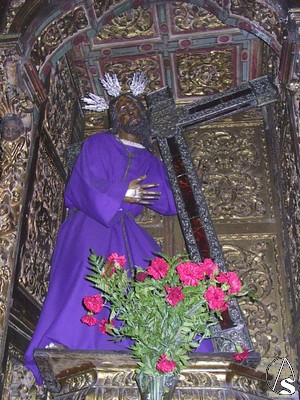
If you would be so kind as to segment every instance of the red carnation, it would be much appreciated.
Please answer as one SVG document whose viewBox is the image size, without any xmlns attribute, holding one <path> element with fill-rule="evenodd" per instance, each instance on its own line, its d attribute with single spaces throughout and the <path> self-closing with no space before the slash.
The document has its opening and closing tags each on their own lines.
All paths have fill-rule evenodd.
<svg viewBox="0 0 300 400">
<path fill-rule="evenodd" d="M 163 258 L 159 258 L 157 257 L 151 261 L 150 265 L 147 269 L 147 271 L 148 275 L 152 276 L 155 280 L 162 278 L 165 278 L 169 269 L 169 266 L 167 262 Z"/>
<path fill-rule="evenodd" d="M 125 256 L 124 255 L 120 256 L 116 253 L 112 253 L 109 257 L 108 255 L 107 261 L 110 263 L 115 263 L 119 264 L 122 269 L 126 266 L 127 261 Z"/>
<path fill-rule="evenodd" d="M 108 333 L 108 335 L 111 331 L 111 327 L 113 326 L 114 328 L 116 325 L 114 321 L 110 321 L 106 318 L 105 318 L 100 321 L 100 323 L 99 328 L 100 332 L 104 333 Z"/>
<path fill-rule="evenodd" d="M 233 272 L 228 272 L 226 273 L 222 273 L 217 277 L 216 278 L 217 281 L 221 283 L 227 283 L 230 287 L 228 291 L 228 294 L 233 294 L 237 293 L 241 290 L 242 284 L 240 280 L 237 275 Z"/>
<path fill-rule="evenodd" d="M 176 287 L 169 287 L 165 286 L 165 291 L 166 289 L 167 295 L 166 302 L 168 303 L 172 306 L 176 306 L 179 301 L 184 299 L 185 296 L 184 295 L 182 292 L 182 286 Z"/>
<path fill-rule="evenodd" d="M 102 310 L 103 306 L 103 300 L 100 294 L 96 294 L 91 296 L 87 296 L 83 299 L 83 303 L 87 310 L 94 313 L 98 313 Z"/>
<path fill-rule="evenodd" d="M 236 361 L 241 361 L 249 357 L 250 351 L 247 349 L 243 349 L 243 347 L 241 352 L 237 352 L 233 353 L 233 356 Z"/>
<path fill-rule="evenodd" d="M 224 311 L 228 307 L 228 303 L 225 302 L 226 295 L 225 294 L 221 288 L 216 288 L 216 287 L 212 285 L 213 286 L 209 286 L 204 295 L 204 297 L 208 302 L 209 308 L 213 310 L 217 310 Z"/>
<path fill-rule="evenodd" d="M 147 272 L 138 272 L 136 275 L 135 279 L 137 280 L 135 281 L 144 282 L 145 280 L 148 276 Z"/>
<path fill-rule="evenodd" d="M 176 367 L 176 363 L 172 360 L 168 360 L 166 354 L 162 354 L 156 365 L 156 369 L 159 371 L 166 373 L 168 372 L 172 372 Z"/>
<path fill-rule="evenodd" d="M 204 270 L 200 265 L 189 261 L 187 261 L 177 266 L 177 271 L 179 275 L 181 282 L 186 285 L 189 286 L 197 286 L 199 281 L 204 279 L 205 275 Z"/>
<path fill-rule="evenodd" d="M 212 278 L 219 273 L 219 267 L 210 259 L 206 258 L 203 262 L 199 264 L 203 268 L 205 273 L 210 279 Z"/>
<path fill-rule="evenodd" d="M 81 318 L 81 322 L 89 326 L 93 326 L 98 324 L 99 321 L 96 319 L 98 318 L 96 318 L 91 315 L 86 315 Z"/>
</svg>

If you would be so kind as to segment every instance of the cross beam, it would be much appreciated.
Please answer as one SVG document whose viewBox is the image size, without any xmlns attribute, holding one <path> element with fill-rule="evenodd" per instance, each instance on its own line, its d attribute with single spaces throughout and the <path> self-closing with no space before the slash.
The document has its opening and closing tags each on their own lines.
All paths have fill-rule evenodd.
<svg viewBox="0 0 300 400">
<path fill-rule="evenodd" d="M 222 251 L 218 241 L 196 171 L 193 165 L 190 152 L 183 136 L 183 131 L 251 109 L 264 106 L 277 100 L 277 92 L 267 76 L 263 76 L 222 93 L 210 96 L 202 100 L 184 106 L 176 107 L 170 89 L 166 87 L 153 92 L 146 96 L 147 105 L 151 113 L 151 125 L 152 131 L 157 140 L 160 152 L 167 169 L 177 208 L 179 220 L 189 255 L 195 262 L 199 262 L 206 258 L 212 258 L 223 272 L 227 269 Z M 237 301 L 233 299 L 230 303 L 227 313 L 224 313 L 222 322 L 215 325 L 210 329 L 215 351 L 221 352 L 236 351 L 232 342 L 238 342 L 245 348 L 252 350 L 247 364 L 256 368 L 260 360 L 259 354 L 255 352 L 251 341 L 248 329 L 245 323 Z"/>
</svg>

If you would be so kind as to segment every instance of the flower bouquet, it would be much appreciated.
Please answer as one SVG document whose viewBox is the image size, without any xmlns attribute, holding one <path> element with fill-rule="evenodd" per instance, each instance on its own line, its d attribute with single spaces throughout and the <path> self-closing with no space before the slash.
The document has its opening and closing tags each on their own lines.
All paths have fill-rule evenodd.
<svg viewBox="0 0 300 400">
<path fill-rule="evenodd" d="M 88 313 L 80 320 L 88 325 L 94 325 L 99 324 L 100 331 L 108 333 L 117 341 L 127 338 L 134 340 L 131 349 L 133 357 L 138 361 L 137 373 L 149 376 L 178 375 L 183 368 L 187 366 L 191 354 L 200 344 L 203 339 L 210 336 L 210 326 L 217 323 L 222 317 L 222 312 L 226 310 L 231 298 L 245 295 L 249 292 L 242 284 L 235 272 L 221 272 L 219 268 L 210 258 L 198 263 L 192 262 L 186 254 L 178 255 L 170 258 L 162 253 L 152 260 L 146 270 L 137 266 L 132 277 L 128 277 L 128 272 L 125 268 L 126 260 L 124 256 L 113 253 L 106 259 L 91 252 L 89 259 L 90 267 L 92 274 L 87 275 L 87 279 L 101 292 L 84 298 L 83 303 Z M 103 307 L 110 307 L 110 319 L 100 321 L 93 315 L 100 312 Z M 237 345 L 237 351 L 234 355 L 237 361 L 246 358 L 249 352 Z"/>
</svg>

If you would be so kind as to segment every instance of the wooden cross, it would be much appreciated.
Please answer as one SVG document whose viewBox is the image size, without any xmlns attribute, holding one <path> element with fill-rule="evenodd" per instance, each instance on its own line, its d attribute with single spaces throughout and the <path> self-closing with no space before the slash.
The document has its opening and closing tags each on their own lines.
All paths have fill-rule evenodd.
<svg viewBox="0 0 300 400">
<path fill-rule="evenodd" d="M 193 261 L 199 262 L 206 258 L 212 258 L 222 271 L 226 271 L 226 265 L 208 209 L 195 168 L 192 162 L 190 151 L 183 136 L 184 131 L 251 109 L 264 106 L 277 100 L 277 92 L 267 76 L 263 76 L 222 93 L 210 96 L 204 99 L 184 106 L 176 107 L 170 89 L 166 87 L 153 92 L 146 96 L 147 105 L 151 113 L 151 128 L 157 140 L 161 155 L 167 169 L 178 212 L 178 216 L 188 252 Z M 233 299 L 230 303 L 227 312 L 223 313 L 223 322 L 215 325 L 210 329 L 215 351 L 220 352 L 234 352 L 235 348 L 233 343 L 237 341 L 245 348 L 251 351 L 247 364 L 255 368 L 260 361 L 260 355 L 254 351 L 248 329 L 237 301 Z"/>
</svg>

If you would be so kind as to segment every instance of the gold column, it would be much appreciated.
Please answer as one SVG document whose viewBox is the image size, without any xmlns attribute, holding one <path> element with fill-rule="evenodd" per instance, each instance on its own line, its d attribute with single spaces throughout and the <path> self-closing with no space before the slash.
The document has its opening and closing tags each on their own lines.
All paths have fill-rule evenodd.
<svg viewBox="0 0 300 400">
<path fill-rule="evenodd" d="M 0 38 L 0 94 L 1 140 L 0 144 L 1 154 L 0 166 L 1 171 L 0 192 L 0 284 L 0 330 L 1 352 L 0 356 L 2 361 L 4 353 L 8 324 L 13 286 L 16 271 L 16 258 L 20 236 L 20 222 L 24 208 L 24 196 L 26 185 L 26 171 L 28 164 L 32 125 L 32 105 L 26 93 L 20 88 L 19 71 L 21 60 L 20 56 L 21 52 L 17 36 L 7 35 Z"/>
</svg>

